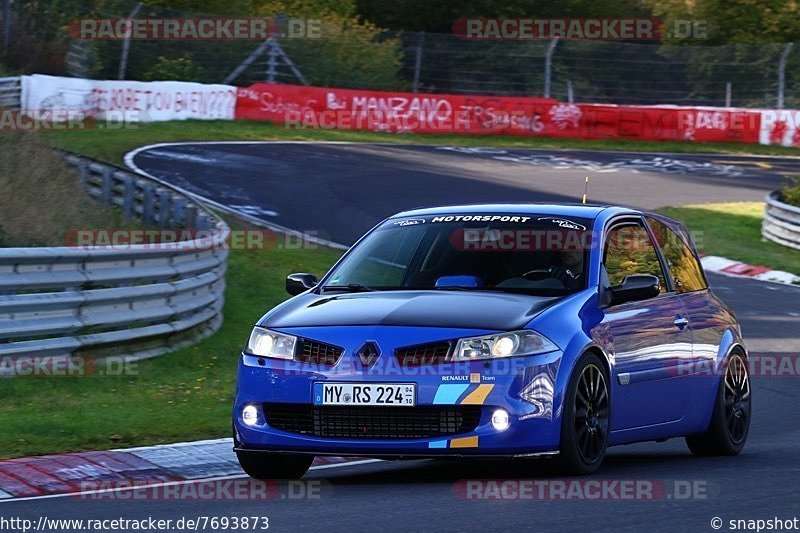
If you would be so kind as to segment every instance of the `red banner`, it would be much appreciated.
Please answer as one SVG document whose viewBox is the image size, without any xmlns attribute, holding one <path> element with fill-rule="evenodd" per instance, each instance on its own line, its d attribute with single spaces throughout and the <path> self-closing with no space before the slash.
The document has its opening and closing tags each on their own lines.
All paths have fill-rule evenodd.
<svg viewBox="0 0 800 533">
<path fill-rule="evenodd" d="M 761 120 L 761 113 L 756 110 L 666 106 L 627 106 L 580 104 L 578 106 L 582 113 L 578 137 L 591 139 L 610 138 L 662 141 L 728 142 L 758 143 Z"/>
<path fill-rule="evenodd" d="M 555 104 L 554 100 L 544 99 L 403 93 L 324 88 L 275 84 L 258 84 L 238 90 L 236 119 L 266 120 L 285 124 L 289 128 L 345 129 L 423 133 L 538 134 L 547 129 L 547 113 Z"/>
<path fill-rule="evenodd" d="M 783 109 L 779 110 L 761 110 L 761 129 L 760 144 L 776 144 L 786 146 L 800 147 L 800 111 Z"/>
<path fill-rule="evenodd" d="M 761 112 L 752 110 L 661 106 L 627 106 L 559 103 L 554 100 L 539 98 L 448 95 L 354 90 L 264 83 L 237 90 L 236 120 L 264 120 L 283 124 L 290 129 L 341 129 L 417 133 L 465 134 L 504 134 L 532 136 L 595 139 L 617 138 L 621 139 L 759 143 Z"/>
</svg>

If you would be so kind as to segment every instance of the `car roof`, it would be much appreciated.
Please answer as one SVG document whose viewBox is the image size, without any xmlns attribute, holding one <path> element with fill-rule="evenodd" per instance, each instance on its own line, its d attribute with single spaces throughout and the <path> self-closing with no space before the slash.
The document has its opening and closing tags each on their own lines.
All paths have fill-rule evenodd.
<svg viewBox="0 0 800 533">
<path fill-rule="evenodd" d="M 596 204 L 565 203 L 561 204 L 543 203 L 520 203 L 518 204 L 470 204 L 420 208 L 399 213 L 390 218 L 399 218 L 413 216 L 422 216 L 452 214 L 485 214 L 496 213 L 519 214 L 542 214 L 590 219 L 595 219 L 600 212 L 616 206 Z M 629 212 L 641 213 L 641 211 L 633 210 L 626 208 L 619 208 Z"/>
</svg>

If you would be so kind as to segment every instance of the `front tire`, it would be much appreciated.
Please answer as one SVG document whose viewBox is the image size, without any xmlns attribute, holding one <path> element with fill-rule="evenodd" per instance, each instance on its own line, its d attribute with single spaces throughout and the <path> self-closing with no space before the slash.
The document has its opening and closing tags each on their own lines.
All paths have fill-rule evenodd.
<svg viewBox="0 0 800 533">
<path fill-rule="evenodd" d="M 315 456 L 311 455 L 282 453 L 267 453 L 259 452 L 237 451 L 236 453 L 239 464 L 246 474 L 252 478 L 261 480 L 276 479 L 285 479 L 290 480 L 299 479 L 309 470 Z"/>
<path fill-rule="evenodd" d="M 610 404 L 608 380 L 605 368 L 598 356 L 593 353 L 586 353 L 580 358 L 570 379 L 565 396 L 558 461 L 560 471 L 566 474 L 577 475 L 587 475 L 596 471 L 604 459 L 608 441 L 610 417 Z"/>
<path fill-rule="evenodd" d="M 742 353 L 734 352 L 728 359 L 724 375 L 719 384 L 711 421 L 709 428 L 705 433 L 686 437 L 687 445 L 694 456 L 730 456 L 739 454 L 744 447 L 749 431 L 751 416 L 751 396 L 750 381 L 746 359 Z"/>
</svg>

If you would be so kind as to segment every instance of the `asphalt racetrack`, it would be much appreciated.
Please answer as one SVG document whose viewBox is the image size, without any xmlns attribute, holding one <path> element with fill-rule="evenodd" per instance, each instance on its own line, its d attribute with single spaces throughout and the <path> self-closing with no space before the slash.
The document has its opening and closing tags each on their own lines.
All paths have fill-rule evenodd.
<svg viewBox="0 0 800 533">
<path fill-rule="evenodd" d="M 666 488 L 651 499 L 623 501 L 613 499 L 556 501 L 478 501 L 463 498 L 461 479 L 556 480 L 547 461 L 431 461 L 379 462 L 310 472 L 305 479 L 323 482 L 322 498 L 293 501 L 82 501 L 74 497 L 4 503 L 0 511 L 7 516 L 78 518 L 225 516 L 268 515 L 271 531 L 441 530 L 640 531 L 730 531 L 729 519 L 800 519 L 800 382 L 797 363 L 800 352 L 800 288 L 711 274 L 712 288 L 737 311 L 751 353 L 794 356 L 795 372 L 780 377 L 760 376 L 753 377 L 753 419 L 748 444 L 741 456 L 725 458 L 694 458 L 681 439 L 612 448 L 602 469 L 590 479 L 605 481 L 638 480 Z M 295 143 L 216 143 L 158 146 L 130 154 L 129 165 L 229 208 L 278 226 L 307 231 L 337 243 L 350 244 L 383 217 L 416 206 L 471 202 L 576 201 L 582 195 L 584 175 L 591 175 L 590 201 L 628 204 L 646 208 L 713 201 L 762 200 L 767 192 L 778 187 L 784 175 L 800 173 L 800 160 L 722 156 L 705 156 L 485 149 L 420 146 Z M 721 528 L 712 528 L 713 518 L 721 518 Z M 254 318 L 264 311 L 253 309 Z"/>
<path fill-rule="evenodd" d="M 800 160 L 675 155 L 591 152 L 560 152 L 531 150 L 333 143 L 216 143 L 156 146 L 129 154 L 127 164 L 219 203 L 285 227 L 314 233 L 333 241 L 349 245 L 375 223 L 399 211 L 415 207 L 461 203 L 518 202 L 579 202 L 586 174 L 590 176 L 589 200 L 595 202 L 622 203 L 644 208 L 694 203 L 750 200 L 763 201 L 766 193 L 779 187 L 785 174 L 798 173 Z"/>
</svg>

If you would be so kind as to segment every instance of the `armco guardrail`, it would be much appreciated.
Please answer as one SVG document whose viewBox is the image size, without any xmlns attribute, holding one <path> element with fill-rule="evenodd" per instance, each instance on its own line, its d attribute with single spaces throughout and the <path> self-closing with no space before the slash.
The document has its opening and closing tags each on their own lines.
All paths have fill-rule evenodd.
<svg viewBox="0 0 800 533">
<path fill-rule="evenodd" d="M 223 244 L 229 231 L 227 225 L 212 213 L 176 190 L 124 170 L 74 155 L 65 155 L 66 161 L 77 167 L 89 193 L 106 203 L 121 206 L 126 216 L 140 219 L 145 225 L 206 230 L 206 237 L 169 246 L 133 245 L 106 247 L 0 248 L 0 356 L 61 355 L 86 355 L 94 357 L 117 355 L 138 359 L 155 356 L 213 333 L 221 324 L 227 251 Z"/>
<path fill-rule="evenodd" d="M 0 77 L 0 108 L 11 109 L 19 109 L 21 106 L 21 86 L 19 77 Z"/>
<path fill-rule="evenodd" d="M 780 193 L 776 191 L 767 195 L 766 199 L 765 216 L 762 225 L 762 236 L 769 240 L 785 246 L 800 249 L 800 207 L 793 206 L 779 201 Z"/>
</svg>

